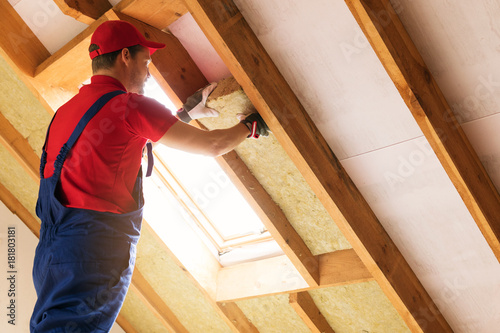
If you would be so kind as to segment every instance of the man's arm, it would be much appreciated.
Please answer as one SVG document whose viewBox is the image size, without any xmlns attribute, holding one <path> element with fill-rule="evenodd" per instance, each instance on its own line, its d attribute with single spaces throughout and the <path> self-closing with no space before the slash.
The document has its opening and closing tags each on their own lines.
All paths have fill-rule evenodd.
<svg viewBox="0 0 500 333">
<path fill-rule="evenodd" d="M 247 138 L 250 132 L 248 127 L 244 123 L 239 123 L 231 128 L 223 129 L 218 129 L 209 131 L 200 129 L 184 123 L 179 120 L 168 130 L 158 142 L 169 147 L 193 153 L 211 156 L 213 157 L 222 155 L 232 150 Z"/>
</svg>

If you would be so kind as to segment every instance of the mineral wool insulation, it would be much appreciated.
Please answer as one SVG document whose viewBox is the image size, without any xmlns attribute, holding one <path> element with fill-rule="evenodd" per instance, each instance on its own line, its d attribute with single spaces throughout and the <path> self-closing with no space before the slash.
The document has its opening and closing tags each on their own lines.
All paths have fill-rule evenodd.
<svg viewBox="0 0 500 333">
<path fill-rule="evenodd" d="M 289 221 L 304 241 L 314 255 L 331 252 L 351 247 L 298 170 L 274 136 L 270 133 L 269 137 L 262 137 L 257 140 L 246 140 L 235 149 L 238 154 L 256 178 L 282 210 Z M 201 119 L 201 123 L 209 129 L 225 128 L 235 125 L 238 121 L 236 117 L 237 113 L 249 113 L 253 107 L 250 101 L 233 77 L 220 81 L 214 92 L 210 95 L 207 105 L 219 111 L 219 117 Z"/>
</svg>

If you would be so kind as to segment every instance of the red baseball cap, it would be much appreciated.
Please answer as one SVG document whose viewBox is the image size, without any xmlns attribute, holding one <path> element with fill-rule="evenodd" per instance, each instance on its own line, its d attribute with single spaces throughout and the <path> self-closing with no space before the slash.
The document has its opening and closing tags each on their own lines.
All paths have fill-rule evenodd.
<svg viewBox="0 0 500 333">
<path fill-rule="evenodd" d="M 158 49 L 164 48 L 166 44 L 146 40 L 144 36 L 139 31 L 135 26 L 128 22 L 120 20 L 111 20 L 103 23 L 96 29 L 91 38 L 91 44 L 96 44 L 99 48 L 89 53 L 91 59 L 95 58 L 96 56 L 116 51 L 136 45 L 141 45 L 150 49 L 150 54 L 152 54 Z"/>
</svg>

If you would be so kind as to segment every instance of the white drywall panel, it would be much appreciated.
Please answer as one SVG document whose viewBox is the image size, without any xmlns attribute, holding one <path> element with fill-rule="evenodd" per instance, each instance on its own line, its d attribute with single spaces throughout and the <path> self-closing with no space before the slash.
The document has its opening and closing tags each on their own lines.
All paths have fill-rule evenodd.
<svg viewBox="0 0 500 333">
<path fill-rule="evenodd" d="M 51 0 L 8 0 L 28 26 L 48 50 L 52 54 L 62 47 L 88 26 L 62 13 L 58 6 Z"/>
<path fill-rule="evenodd" d="M 478 228 L 424 137 L 420 137 L 397 145 L 341 161 L 343 165 L 375 213 L 455 332 L 491 333 L 492 329 L 500 327 L 500 266 Z"/>
<path fill-rule="evenodd" d="M 439 0 L 390 0 L 398 13 L 404 25 L 432 73 L 460 122 L 466 122 L 499 112 L 500 108 L 500 63 L 499 59 L 500 45 L 500 2 L 493 0 L 482 0 L 478 1 L 460 0 L 451 1 Z"/>
<path fill-rule="evenodd" d="M 420 136 L 421 132 L 390 79 L 343 1 L 320 0 L 308 1 L 276 0 L 256 0 L 246 1 L 236 0 L 235 2 L 257 36 L 339 159 L 350 157 Z"/>
</svg>

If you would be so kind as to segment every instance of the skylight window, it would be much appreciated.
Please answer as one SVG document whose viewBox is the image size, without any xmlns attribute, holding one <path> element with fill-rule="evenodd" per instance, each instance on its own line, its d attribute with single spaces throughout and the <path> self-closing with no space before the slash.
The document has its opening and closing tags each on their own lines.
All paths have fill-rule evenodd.
<svg viewBox="0 0 500 333">
<path fill-rule="evenodd" d="M 150 179 L 146 179 L 145 192 L 146 200 L 155 202 L 154 207 L 146 205 L 147 220 L 158 220 L 159 216 L 165 216 L 165 206 L 176 207 L 175 213 L 168 215 L 168 219 L 163 218 L 164 222 L 168 224 L 170 218 L 181 218 L 194 229 L 217 257 L 220 262 L 230 264 L 282 254 L 281 250 L 264 226 L 258 217 L 225 173 L 213 158 L 191 154 L 169 148 L 158 144 L 155 148 L 155 176 Z M 145 95 L 156 99 L 173 111 L 174 106 L 152 77 L 145 88 Z M 162 207 L 155 207 L 160 204 L 158 190 L 163 191 L 162 199 L 170 201 Z M 156 229 L 157 223 L 149 223 Z M 223 261 L 222 256 L 232 259 Z M 156 230 L 161 237 L 162 230 Z"/>
</svg>

